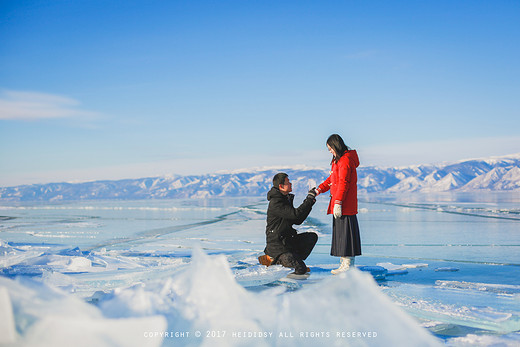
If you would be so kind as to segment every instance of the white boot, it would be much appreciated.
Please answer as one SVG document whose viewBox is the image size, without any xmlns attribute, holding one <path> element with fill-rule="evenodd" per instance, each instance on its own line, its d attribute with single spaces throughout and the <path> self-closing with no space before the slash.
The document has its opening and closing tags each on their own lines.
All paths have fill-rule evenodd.
<svg viewBox="0 0 520 347">
<path fill-rule="evenodd" d="M 354 266 L 354 257 L 341 257 L 341 261 L 340 265 L 338 269 L 331 270 L 331 273 L 335 275 L 346 271 L 352 266 Z"/>
</svg>

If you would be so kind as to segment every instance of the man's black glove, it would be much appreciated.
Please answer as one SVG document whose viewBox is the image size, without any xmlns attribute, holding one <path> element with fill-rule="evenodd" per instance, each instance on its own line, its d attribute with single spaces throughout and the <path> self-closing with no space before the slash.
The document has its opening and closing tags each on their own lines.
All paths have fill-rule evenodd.
<svg viewBox="0 0 520 347">
<path fill-rule="evenodd" d="M 308 192 L 307 198 L 315 199 L 317 194 L 315 186 L 314 188 L 310 189 Z"/>
</svg>

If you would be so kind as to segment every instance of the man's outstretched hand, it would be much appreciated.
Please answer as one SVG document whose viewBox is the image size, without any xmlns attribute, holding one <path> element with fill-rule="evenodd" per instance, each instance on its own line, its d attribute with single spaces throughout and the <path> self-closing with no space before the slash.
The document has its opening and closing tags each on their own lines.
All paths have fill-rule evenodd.
<svg viewBox="0 0 520 347">
<path fill-rule="evenodd" d="M 307 198 L 315 199 L 318 194 L 315 187 L 311 189 L 308 192 Z"/>
</svg>

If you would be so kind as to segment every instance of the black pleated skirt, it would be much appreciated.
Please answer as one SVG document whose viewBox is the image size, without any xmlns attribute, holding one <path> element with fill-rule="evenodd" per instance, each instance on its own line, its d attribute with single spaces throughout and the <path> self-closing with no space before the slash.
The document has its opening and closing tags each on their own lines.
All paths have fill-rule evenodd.
<svg viewBox="0 0 520 347">
<path fill-rule="evenodd" d="M 361 245 L 359 228 L 356 214 L 349 216 L 345 215 L 338 218 L 333 218 L 333 230 L 331 251 L 331 255 L 341 257 L 349 257 L 361 255 Z"/>
</svg>

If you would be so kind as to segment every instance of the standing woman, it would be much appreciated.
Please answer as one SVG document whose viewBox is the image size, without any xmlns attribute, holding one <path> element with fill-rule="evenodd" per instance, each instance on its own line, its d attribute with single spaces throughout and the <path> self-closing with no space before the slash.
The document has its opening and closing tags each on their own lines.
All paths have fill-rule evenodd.
<svg viewBox="0 0 520 347">
<path fill-rule="evenodd" d="M 333 230 L 331 251 L 331 255 L 341 257 L 340 267 L 331 271 L 334 275 L 348 270 L 350 266 L 354 266 L 354 257 L 361 255 L 361 247 L 360 236 L 357 218 L 358 209 L 357 198 L 357 174 L 356 169 L 359 165 L 359 159 L 356 150 L 350 150 L 339 135 L 333 134 L 327 140 L 327 147 L 332 156 L 330 176 L 317 188 L 318 194 L 323 193 L 330 190 L 331 197 L 328 209 L 327 214 L 333 214 Z"/>
</svg>

